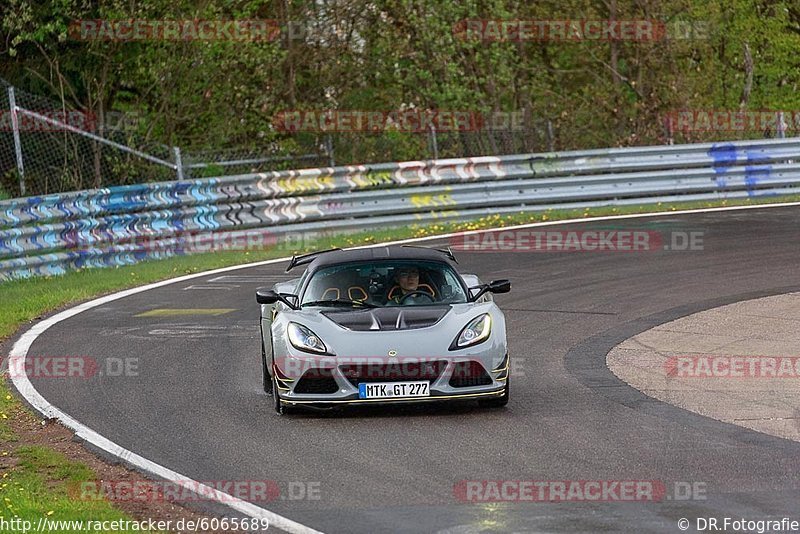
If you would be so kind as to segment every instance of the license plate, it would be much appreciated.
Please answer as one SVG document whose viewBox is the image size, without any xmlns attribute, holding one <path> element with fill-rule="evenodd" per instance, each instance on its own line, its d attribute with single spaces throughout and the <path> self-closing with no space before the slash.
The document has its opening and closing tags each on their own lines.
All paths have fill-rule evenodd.
<svg viewBox="0 0 800 534">
<path fill-rule="evenodd" d="M 359 399 L 384 398 L 417 397 L 426 397 L 430 396 L 429 381 L 409 381 L 405 382 L 369 383 L 359 383 Z"/>
</svg>

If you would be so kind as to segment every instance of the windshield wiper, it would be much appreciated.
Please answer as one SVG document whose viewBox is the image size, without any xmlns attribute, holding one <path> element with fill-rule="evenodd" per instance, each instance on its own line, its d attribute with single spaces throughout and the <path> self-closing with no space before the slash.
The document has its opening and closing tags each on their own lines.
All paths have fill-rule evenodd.
<svg viewBox="0 0 800 534">
<path fill-rule="evenodd" d="M 339 305 L 361 306 L 367 308 L 376 308 L 377 306 L 373 304 L 362 301 L 342 299 L 335 299 L 331 300 L 322 300 L 306 302 L 302 304 L 302 307 L 311 306 Z"/>
</svg>

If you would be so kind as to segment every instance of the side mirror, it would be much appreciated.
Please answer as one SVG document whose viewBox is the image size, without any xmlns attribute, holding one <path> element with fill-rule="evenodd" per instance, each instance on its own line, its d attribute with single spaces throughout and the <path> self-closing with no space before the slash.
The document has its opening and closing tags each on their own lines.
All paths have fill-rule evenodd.
<svg viewBox="0 0 800 534">
<path fill-rule="evenodd" d="M 488 291 L 492 293 L 506 293 L 510 292 L 511 288 L 511 284 L 510 280 L 504 279 L 493 281 L 488 284 Z"/>
<path fill-rule="evenodd" d="M 280 300 L 278 295 L 275 291 L 271 290 L 256 290 L 256 300 L 258 304 L 273 304 Z"/>
<path fill-rule="evenodd" d="M 266 305 L 273 304 L 279 301 L 283 303 L 291 309 L 298 309 L 297 306 L 290 302 L 284 295 L 277 293 L 273 290 L 260 289 L 256 291 L 256 300 L 258 304 L 264 304 Z"/>
<path fill-rule="evenodd" d="M 510 281 L 505 279 L 493 281 L 488 284 L 484 284 L 471 288 L 470 291 L 477 289 L 477 293 L 471 297 L 470 301 L 475 302 L 487 292 L 496 293 L 506 293 L 510 291 L 511 287 Z"/>
</svg>

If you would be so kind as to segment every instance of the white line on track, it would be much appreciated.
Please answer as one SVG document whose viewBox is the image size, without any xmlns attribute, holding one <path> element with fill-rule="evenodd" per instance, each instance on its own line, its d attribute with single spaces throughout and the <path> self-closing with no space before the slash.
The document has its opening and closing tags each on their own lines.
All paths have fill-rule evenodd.
<svg viewBox="0 0 800 534">
<path fill-rule="evenodd" d="M 176 483 L 189 490 L 198 490 L 236 511 L 251 517 L 269 520 L 271 526 L 291 533 L 312 534 L 318 531 L 275 513 L 202 484 L 143 457 L 109 440 L 51 404 L 35 389 L 25 373 L 14 373 L 11 382 L 29 404 L 48 418 L 54 418 L 73 431 L 83 440 L 139 469 L 157 477 Z M 34 341 L 52 326 L 90 309 L 142 292 L 198 278 L 241 269 L 284 262 L 290 258 L 286 257 L 229 267 L 188 275 L 122 291 L 83 303 L 36 323 L 17 340 L 10 352 L 8 360 L 24 369 L 25 359 Z M 705 213 L 799 206 L 799 202 L 766 205 L 722 207 L 652 213 L 609 216 L 531 223 L 512 226 L 430 236 L 362 246 L 353 248 L 370 248 L 382 246 L 444 239 L 459 235 L 544 226 L 576 224 L 597 221 Z"/>
<path fill-rule="evenodd" d="M 240 286 L 235 285 L 227 286 L 198 285 L 192 285 L 182 289 L 183 291 L 194 290 L 201 290 L 205 291 L 214 290 L 225 290 L 229 291 Z"/>
</svg>

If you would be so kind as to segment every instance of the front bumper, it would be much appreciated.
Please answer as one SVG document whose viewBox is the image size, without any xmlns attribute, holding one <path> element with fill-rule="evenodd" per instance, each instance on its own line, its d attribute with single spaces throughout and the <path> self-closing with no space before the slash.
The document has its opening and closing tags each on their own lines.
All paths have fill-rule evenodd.
<svg viewBox="0 0 800 534">
<path fill-rule="evenodd" d="M 314 360 L 312 364 L 304 360 L 302 372 L 286 373 L 279 368 L 273 368 L 278 386 L 276 392 L 281 403 L 290 406 L 340 405 L 347 404 L 401 404 L 438 402 L 501 397 L 505 394 L 509 372 L 509 358 L 506 353 L 499 363 L 493 365 L 492 358 L 456 356 L 413 361 L 389 360 L 376 362 L 367 360 L 363 363 L 348 363 Z M 429 380 L 430 396 L 423 397 L 359 398 L 359 383 L 378 383 Z"/>
</svg>

